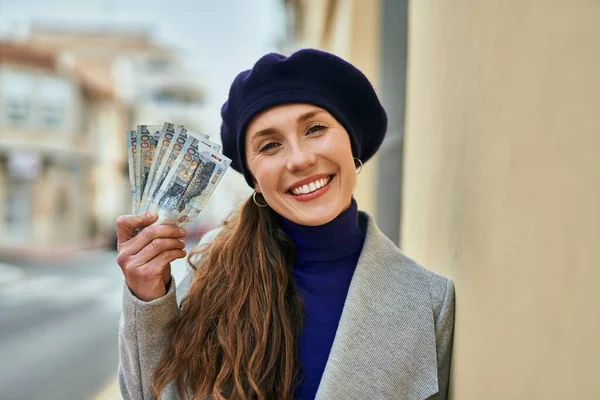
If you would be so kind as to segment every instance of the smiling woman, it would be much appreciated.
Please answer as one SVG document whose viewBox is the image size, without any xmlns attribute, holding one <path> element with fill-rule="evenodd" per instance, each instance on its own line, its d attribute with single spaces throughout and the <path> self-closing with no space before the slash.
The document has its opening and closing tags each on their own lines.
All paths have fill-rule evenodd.
<svg viewBox="0 0 600 400">
<path fill-rule="evenodd" d="M 124 398 L 262 399 L 445 399 L 447 395 L 454 321 L 454 287 L 451 280 L 427 270 L 402 253 L 382 232 L 368 214 L 359 211 L 353 196 L 358 165 L 368 161 L 380 147 L 387 129 L 387 116 L 367 78 L 354 66 L 331 54 L 307 48 L 289 56 L 266 54 L 250 70 L 241 72 L 234 81 L 222 111 L 221 135 L 224 153 L 256 192 L 217 231 L 208 234 L 188 258 L 193 272 L 176 287 L 167 262 L 180 256 L 179 232 L 167 227 L 149 227 L 133 238 L 132 231 L 151 224 L 152 218 L 124 217 L 120 219 L 119 259 L 128 271 L 140 271 L 124 288 L 124 308 L 121 335 L 120 385 Z"/>
<path fill-rule="evenodd" d="M 263 196 L 269 206 L 280 215 L 296 223 L 308 226 L 325 225 L 350 206 L 352 195 L 356 182 L 356 173 L 349 136 L 343 126 L 327 111 L 308 104 L 287 104 L 268 109 L 255 117 L 248 126 L 246 138 L 246 158 L 248 166 L 255 180 L 255 190 Z"/>
</svg>

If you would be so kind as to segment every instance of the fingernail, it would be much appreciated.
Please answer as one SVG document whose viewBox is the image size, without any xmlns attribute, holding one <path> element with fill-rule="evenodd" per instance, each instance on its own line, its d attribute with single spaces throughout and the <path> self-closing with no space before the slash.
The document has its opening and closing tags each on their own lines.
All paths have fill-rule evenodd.
<svg viewBox="0 0 600 400">
<path fill-rule="evenodd" d="M 180 234 L 185 235 L 186 235 L 186 231 L 182 228 L 179 228 L 179 230 Z"/>
<path fill-rule="evenodd" d="M 151 219 L 152 218 L 155 216 L 155 213 L 151 211 L 149 212 L 147 212 L 146 216 Z"/>
</svg>

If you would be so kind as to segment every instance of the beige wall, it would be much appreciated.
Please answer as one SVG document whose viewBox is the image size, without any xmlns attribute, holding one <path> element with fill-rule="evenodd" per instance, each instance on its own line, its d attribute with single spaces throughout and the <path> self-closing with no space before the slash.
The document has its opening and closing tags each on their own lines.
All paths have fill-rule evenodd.
<svg viewBox="0 0 600 400">
<path fill-rule="evenodd" d="M 360 69 L 370 80 L 373 85 L 377 88 L 379 78 L 380 42 L 380 13 L 381 9 L 380 0 L 344 0 L 340 1 L 312 0 L 305 0 L 303 8 L 306 13 L 304 17 L 305 25 L 302 29 L 303 35 L 300 42 L 301 46 L 319 48 L 333 53 L 347 60 Z M 377 160 L 376 156 L 367 163 L 358 177 L 355 197 L 360 208 L 374 215 L 376 214 L 377 170 Z M 329 24 L 327 20 L 327 13 L 331 6 L 332 14 Z"/>
<path fill-rule="evenodd" d="M 453 398 L 463 400 L 477 399 L 600 399 L 600 388 L 597 378 L 600 355 L 600 257 L 598 253 L 600 242 L 600 2 L 586 0 L 556 1 L 421 1 L 410 3 L 409 28 L 409 59 L 405 183 L 402 233 L 404 250 L 422 263 L 454 278 L 457 291 L 457 314 L 452 379 Z"/>
</svg>

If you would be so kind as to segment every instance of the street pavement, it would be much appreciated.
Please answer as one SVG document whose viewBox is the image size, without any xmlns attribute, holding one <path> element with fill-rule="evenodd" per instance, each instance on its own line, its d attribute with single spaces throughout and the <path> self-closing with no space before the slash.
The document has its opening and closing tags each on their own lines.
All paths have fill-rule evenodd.
<svg viewBox="0 0 600 400">
<path fill-rule="evenodd" d="M 91 251 L 78 254 L 68 259 L 21 262 L 13 259 L 10 263 L 0 263 L 0 400 L 84 400 L 102 397 L 110 390 L 113 399 L 116 388 L 115 381 L 118 363 L 118 324 L 121 312 L 122 274 L 116 262 L 116 252 Z M 178 282 L 185 272 L 185 263 L 181 259 L 173 266 L 175 276 Z"/>
</svg>

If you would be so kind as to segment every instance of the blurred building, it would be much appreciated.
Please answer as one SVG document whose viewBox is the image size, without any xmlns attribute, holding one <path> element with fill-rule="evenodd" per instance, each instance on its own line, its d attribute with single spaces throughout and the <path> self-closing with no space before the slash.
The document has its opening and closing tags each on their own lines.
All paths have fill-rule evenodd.
<svg viewBox="0 0 600 400">
<path fill-rule="evenodd" d="M 210 135 L 213 141 L 220 142 L 220 98 L 218 104 L 209 102 L 208 83 L 187 64 L 185 58 L 172 49 L 155 42 L 149 29 L 132 29 L 125 27 L 91 27 L 87 29 L 34 25 L 27 43 L 38 48 L 51 49 L 61 54 L 62 58 L 73 65 L 86 79 L 112 91 L 117 99 L 128 107 L 128 127 L 134 127 L 138 124 L 161 125 L 166 121 L 184 125 L 189 129 Z M 215 224 L 227 215 L 237 203 L 248 191 L 243 179 L 230 172 L 225 175 L 222 182 L 200 217 L 202 223 Z M 114 133 L 115 137 L 106 148 L 108 154 L 126 155 L 125 128 Z M 113 204 L 115 195 L 120 189 L 110 184 L 105 190 L 106 214 L 114 214 L 116 209 Z M 102 219 L 105 228 L 114 227 L 114 221 L 112 217 Z"/>
<path fill-rule="evenodd" d="M 90 82 L 69 67 L 64 65 L 54 52 L 36 49 L 22 43 L 0 42 L 0 243 L 3 248 L 81 247 L 90 244 L 98 232 L 97 196 L 102 190 L 92 177 L 96 170 L 103 167 L 103 155 L 94 142 L 111 131 L 110 120 L 100 128 L 92 123 L 100 114 L 109 115 L 118 120 L 115 114 L 105 110 L 113 108 L 115 103 L 111 92 Z"/>
<path fill-rule="evenodd" d="M 27 43 L 37 47 L 58 50 L 73 62 L 81 72 L 92 80 L 112 89 L 118 98 L 131 106 L 131 123 L 161 124 L 166 120 L 174 120 L 191 128 L 199 129 L 206 124 L 205 99 L 206 95 L 204 86 L 195 74 L 186 66 L 185 61 L 175 50 L 154 42 L 149 29 L 138 29 L 116 26 L 106 27 L 74 28 L 33 24 Z"/>
<path fill-rule="evenodd" d="M 390 137 L 383 146 L 378 159 L 369 163 L 369 183 L 360 182 L 356 195 L 362 208 L 372 207 L 379 224 L 413 259 L 454 279 L 456 289 L 456 316 L 450 399 L 600 399 L 600 387 L 595 383 L 600 347 L 596 338 L 600 336 L 600 271 L 597 250 L 600 239 L 600 164 L 597 157 L 600 144 L 600 77 L 600 9 L 597 2 L 578 0 L 566 2 L 522 1 L 471 2 L 459 1 L 333 0 L 288 0 L 290 31 L 297 35 L 294 45 L 320 47 L 343 56 L 361 68 L 374 82 L 390 116 Z"/>
</svg>

